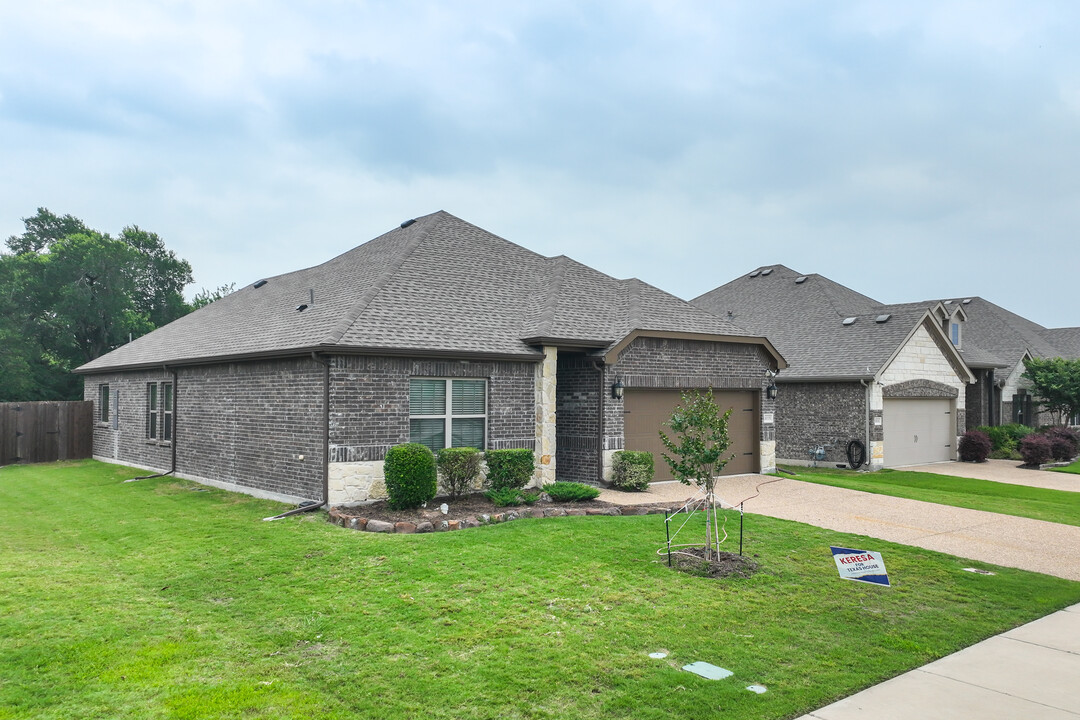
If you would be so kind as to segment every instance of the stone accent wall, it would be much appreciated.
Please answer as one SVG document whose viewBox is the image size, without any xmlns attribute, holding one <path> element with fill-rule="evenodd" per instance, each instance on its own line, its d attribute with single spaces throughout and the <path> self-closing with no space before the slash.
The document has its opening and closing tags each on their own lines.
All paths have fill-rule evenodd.
<svg viewBox="0 0 1080 720">
<path fill-rule="evenodd" d="M 159 369 L 150 371 L 115 373 L 87 376 L 84 381 L 84 399 L 94 403 L 93 454 L 98 459 L 125 463 L 142 468 L 150 468 L 157 472 L 167 471 L 171 465 L 171 444 L 158 439 L 152 440 L 147 438 L 147 383 L 172 382 L 172 374 Z M 108 423 L 100 423 L 100 388 L 104 383 L 109 385 L 111 400 L 110 414 L 117 414 L 117 426 L 114 431 L 111 417 Z M 114 405 L 118 398 L 119 406 Z"/>
<path fill-rule="evenodd" d="M 558 349 L 554 347 L 544 347 L 544 360 L 537 368 L 535 383 L 535 401 L 536 423 L 535 435 L 537 446 L 536 469 L 534 473 L 533 484 L 538 487 L 556 482 L 557 450 L 557 385 Z"/>
<path fill-rule="evenodd" d="M 591 360 L 581 353 L 560 352 L 558 359 L 558 375 L 556 413 L 558 422 L 556 448 L 558 480 L 594 483 L 599 479 L 599 447 L 600 371 L 595 365 L 595 360 Z"/>
<path fill-rule="evenodd" d="M 755 344 L 727 343 L 679 339 L 638 337 L 619 354 L 616 364 L 604 368 L 604 387 L 610 387 L 618 377 L 629 388 L 730 389 L 760 390 L 759 401 L 760 463 L 763 473 L 775 470 L 775 455 L 769 454 L 777 423 L 766 423 L 768 416 L 775 416 L 776 402 L 767 398 L 765 389 L 771 382 L 766 374 L 771 360 L 763 347 Z M 624 431 L 623 402 L 613 399 L 605 402 L 604 422 L 605 478 L 611 477 L 607 451 L 622 449 Z"/>
<path fill-rule="evenodd" d="M 783 383 L 778 386 L 778 408 L 776 414 L 776 455 L 779 462 L 786 464 L 808 464 L 812 462 L 811 449 L 821 446 L 825 448 L 826 458 L 818 464 L 829 465 L 847 462 L 846 453 L 847 444 L 854 438 L 866 443 L 866 387 L 858 382 L 821 382 L 817 383 Z"/>
<path fill-rule="evenodd" d="M 882 392 L 883 398 L 949 398 L 956 399 L 959 395 L 959 390 L 955 387 L 924 379 L 914 379 L 883 387 Z"/>
</svg>

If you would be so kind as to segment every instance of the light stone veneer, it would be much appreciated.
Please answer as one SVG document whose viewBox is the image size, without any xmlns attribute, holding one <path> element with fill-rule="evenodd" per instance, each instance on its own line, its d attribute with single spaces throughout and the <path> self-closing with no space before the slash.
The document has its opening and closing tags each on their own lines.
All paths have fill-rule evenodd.
<svg viewBox="0 0 1080 720">
<path fill-rule="evenodd" d="M 602 463 L 603 461 L 602 476 L 605 482 L 611 483 L 613 479 L 613 469 L 614 455 L 619 450 L 603 450 Z M 662 462 L 662 458 L 656 458 L 656 460 Z"/>
<path fill-rule="evenodd" d="M 544 346 L 544 361 L 538 365 L 536 377 L 536 434 L 538 451 L 532 485 L 538 488 L 556 481 L 556 383 L 558 350 L 554 347 Z"/>
<path fill-rule="evenodd" d="M 328 468 L 329 506 L 334 506 L 358 504 L 385 499 L 387 495 L 385 486 L 384 461 L 374 461 L 330 463 Z"/>
<path fill-rule="evenodd" d="M 761 441 L 759 447 L 759 461 L 762 475 L 776 472 L 776 441 Z"/>
<path fill-rule="evenodd" d="M 953 419 L 957 418 L 960 411 L 965 410 L 965 394 L 966 380 L 957 373 L 925 325 L 921 325 L 871 387 L 871 410 L 884 411 L 883 387 L 912 380 L 923 379 L 941 383 L 957 390 L 958 396 L 952 401 Z M 879 469 L 884 466 L 886 450 L 882 441 L 871 442 L 870 455 L 871 469 Z M 958 437 L 959 428 L 954 427 L 953 432 Z M 953 442 L 954 458 L 957 443 Z"/>
</svg>

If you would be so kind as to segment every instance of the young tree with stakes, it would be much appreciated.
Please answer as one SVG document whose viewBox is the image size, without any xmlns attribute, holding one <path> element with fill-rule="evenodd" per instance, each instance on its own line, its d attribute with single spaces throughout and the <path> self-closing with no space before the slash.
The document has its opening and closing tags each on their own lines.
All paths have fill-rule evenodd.
<svg viewBox="0 0 1080 720">
<path fill-rule="evenodd" d="M 672 431 L 673 438 L 660 431 L 660 438 L 668 453 L 661 454 L 676 477 L 686 485 L 694 483 L 705 492 L 706 514 L 705 559 L 711 562 L 714 540 L 716 552 L 719 553 L 719 539 L 715 530 L 717 525 L 715 488 L 716 476 L 735 455 L 728 453 L 731 443 L 728 432 L 728 420 L 732 410 L 721 413 L 713 399 L 712 388 L 705 393 L 694 391 L 682 394 L 682 403 L 676 407 L 665 425 Z"/>
</svg>

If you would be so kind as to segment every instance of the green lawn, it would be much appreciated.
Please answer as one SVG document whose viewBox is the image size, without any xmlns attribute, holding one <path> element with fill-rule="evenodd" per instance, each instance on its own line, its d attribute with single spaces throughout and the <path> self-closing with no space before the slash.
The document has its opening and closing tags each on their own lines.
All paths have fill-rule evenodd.
<svg viewBox="0 0 1080 720">
<path fill-rule="evenodd" d="M 1051 468 L 1052 471 L 1057 472 L 1073 474 L 1080 474 L 1080 461 L 1078 461 L 1064 467 L 1055 468 Z"/>
<path fill-rule="evenodd" d="M 827 468 L 790 467 L 786 468 L 800 480 L 856 490 L 948 505 L 1080 526 L 1080 493 L 1039 488 L 929 473 L 886 469 L 871 473 L 863 473 L 847 470 Z"/>
<path fill-rule="evenodd" d="M 1080 584 L 1002 567 L 990 577 L 961 571 L 972 563 L 942 554 L 750 515 L 745 543 L 763 569 L 750 579 L 710 580 L 672 572 L 656 560 L 664 537 L 662 516 L 535 519 L 444 534 L 393 536 L 348 531 L 328 524 L 321 513 L 262 523 L 279 505 L 167 478 L 120 484 L 137 471 L 91 462 L 0 468 L 0 718 L 612 718 L 789 718 L 1032 619 L 1080 601 Z M 838 579 L 829 544 L 882 550 L 895 587 L 883 588 Z M 712 682 L 681 671 L 681 665 L 700 660 L 732 669 L 735 677 Z M 754 682 L 770 688 L 763 696 L 743 689 Z M 649 659 L 648 652 L 669 651 L 665 660 Z"/>
</svg>

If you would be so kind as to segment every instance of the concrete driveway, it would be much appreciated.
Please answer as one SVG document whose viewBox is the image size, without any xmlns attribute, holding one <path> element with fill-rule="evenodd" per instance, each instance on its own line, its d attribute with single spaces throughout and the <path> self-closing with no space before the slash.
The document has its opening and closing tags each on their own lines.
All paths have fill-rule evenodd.
<svg viewBox="0 0 1080 720">
<path fill-rule="evenodd" d="M 1080 475 L 1076 475 L 1023 468 L 1019 462 L 1011 460 L 988 460 L 983 463 L 953 462 L 904 467 L 898 469 L 969 478 L 1049 489 L 1080 492 Z"/>
<path fill-rule="evenodd" d="M 1019 568 L 1080 581 L 1080 527 L 948 506 L 761 475 L 742 475 L 722 478 L 716 486 L 726 506 L 745 501 L 745 512 L 801 522 L 846 533 L 853 533 L 942 552 L 987 563 Z M 646 493 L 626 493 L 604 490 L 599 499 L 622 505 L 662 503 L 675 508 L 696 492 L 697 488 L 673 483 L 654 483 Z"/>
</svg>

